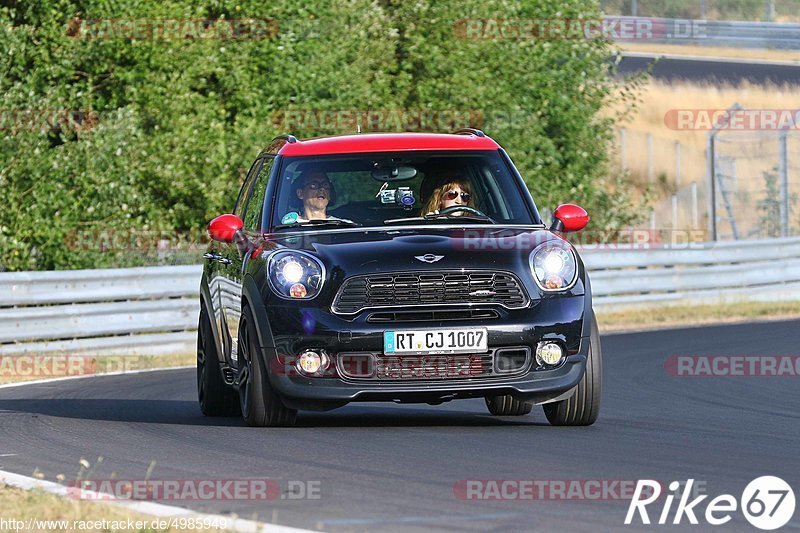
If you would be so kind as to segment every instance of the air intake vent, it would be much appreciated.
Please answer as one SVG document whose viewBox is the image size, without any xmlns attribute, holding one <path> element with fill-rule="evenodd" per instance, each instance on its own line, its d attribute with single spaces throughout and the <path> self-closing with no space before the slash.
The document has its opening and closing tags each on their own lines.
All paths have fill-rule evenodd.
<svg viewBox="0 0 800 533">
<path fill-rule="evenodd" d="M 453 305 L 466 304 L 493 304 L 512 309 L 525 307 L 528 303 L 528 298 L 520 282 L 513 274 L 500 272 L 472 271 L 426 271 L 420 272 L 377 274 L 351 277 L 344 282 L 335 299 L 332 308 L 336 314 L 355 314 L 366 308 L 375 308 L 399 306 Z"/>
</svg>

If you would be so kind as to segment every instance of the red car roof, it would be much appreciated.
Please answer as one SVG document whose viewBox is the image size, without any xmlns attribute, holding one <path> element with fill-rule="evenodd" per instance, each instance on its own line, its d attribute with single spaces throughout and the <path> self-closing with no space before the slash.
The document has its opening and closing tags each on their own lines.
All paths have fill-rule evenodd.
<svg viewBox="0 0 800 533">
<path fill-rule="evenodd" d="M 327 137 L 304 140 L 285 144 L 278 153 L 285 156 L 303 156 L 374 152 L 415 151 L 432 150 L 440 151 L 457 150 L 499 150 L 499 145 L 488 137 L 483 137 L 473 134 L 396 133 L 376 133 L 374 134 L 361 134 Z"/>
</svg>

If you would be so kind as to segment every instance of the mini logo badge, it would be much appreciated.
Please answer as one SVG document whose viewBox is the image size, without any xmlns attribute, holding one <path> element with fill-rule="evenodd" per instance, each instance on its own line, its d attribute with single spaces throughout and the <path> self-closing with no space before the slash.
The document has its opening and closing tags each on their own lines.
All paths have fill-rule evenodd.
<svg viewBox="0 0 800 533">
<path fill-rule="evenodd" d="M 474 297 L 491 296 L 495 296 L 497 294 L 495 291 L 487 290 L 479 290 L 468 293 L 470 294 L 468 295 Z"/>
<path fill-rule="evenodd" d="M 415 256 L 415 259 L 428 263 L 433 263 L 443 259 L 444 256 L 431 254 L 424 254 L 426 255 L 419 256 Z"/>
</svg>

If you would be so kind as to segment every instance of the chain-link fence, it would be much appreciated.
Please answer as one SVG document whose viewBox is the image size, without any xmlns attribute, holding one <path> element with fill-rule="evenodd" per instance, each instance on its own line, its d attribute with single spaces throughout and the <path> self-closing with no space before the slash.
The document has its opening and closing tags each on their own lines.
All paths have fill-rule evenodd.
<svg viewBox="0 0 800 533">
<path fill-rule="evenodd" d="M 716 225 L 709 227 L 719 240 L 782 237 L 800 234 L 800 212 L 797 207 L 800 194 L 800 136 L 797 131 L 756 132 L 719 131 L 712 139 L 714 184 L 714 209 L 716 216 Z"/>
<path fill-rule="evenodd" d="M 600 4 L 604 14 L 612 16 L 632 16 L 689 19 L 757 21 L 770 21 L 783 22 L 800 20 L 800 0 L 641 0 L 601 0 Z"/>
<path fill-rule="evenodd" d="M 784 237 L 800 235 L 800 134 L 797 130 L 747 131 L 724 130 L 707 132 L 704 150 L 697 144 L 683 143 L 645 133 L 620 129 L 617 149 L 620 167 L 636 190 L 649 189 L 654 198 L 648 224 L 652 230 L 691 230 L 709 240 L 739 240 Z"/>
</svg>

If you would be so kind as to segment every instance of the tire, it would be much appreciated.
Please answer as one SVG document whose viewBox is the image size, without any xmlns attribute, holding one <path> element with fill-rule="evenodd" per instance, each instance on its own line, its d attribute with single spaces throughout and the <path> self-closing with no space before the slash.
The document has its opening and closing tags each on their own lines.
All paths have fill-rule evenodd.
<svg viewBox="0 0 800 533">
<path fill-rule="evenodd" d="M 201 309 L 198 323 L 197 346 L 197 384 L 198 400 L 201 412 L 206 416 L 236 416 L 240 415 L 238 394 L 230 387 L 226 385 L 222 378 L 218 353 L 211 328 L 211 324 L 204 304 L 201 301 Z"/>
<path fill-rule="evenodd" d="M 592 318 L 589 350 L 587 360 L 585 374 L 577 386 L 573 395 L 568 399 L 543 405 L 545 415 L 551 425 L 560 426 L 586 426 L 591 425 L 597 420 L 600 408 L 602 389 L 602 353 L 599 332 L 596 318 L 592 312 Z"/>
<path fill-rule="evenodd" d="M 502 395 L 498 396 L 487 396 L 485 399 L 486 405 L 490 413 L 495 416 L 519 416 L 526 415 L 530 413 L 534 404 L 532 401 L 522 401 L 513 397 L 512 395 Z"/>
<path fill-rule="evenodd" d="M 240 374 L 239 403 L 242 415 L 248 426 L 255 427 L 289 427 L 295 425 L 297 411 L 286 407 L 282 402 L 279 395 L 270 386 L 268 375 L 258 351 L 257 334 L 249 307 L 244 305 L 239 330 L 239 360 L 242 367 Z"/>
</svg>

